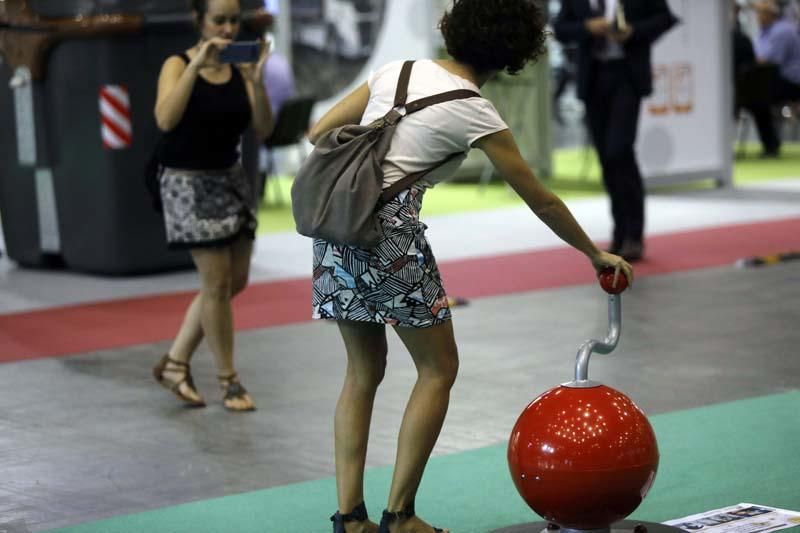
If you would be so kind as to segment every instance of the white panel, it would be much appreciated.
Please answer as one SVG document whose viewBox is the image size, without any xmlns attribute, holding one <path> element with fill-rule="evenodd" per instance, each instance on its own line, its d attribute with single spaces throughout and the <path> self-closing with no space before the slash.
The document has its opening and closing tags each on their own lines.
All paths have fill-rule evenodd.
<svg viewBox="0 0 800 533">
<path fill-rule="evenodd" d="M 732 95 L 729 0 L 669 0 L 670 7 L 682 21 L 658 41 L 653 51 L 654 94 L 643 103 L 637 148 L 643 174 L 648 182 L 665 183 L 707 178 L 717 179 L 721 183 L 730 183 L 732 150 L 731 145 Z"/>
</svg>

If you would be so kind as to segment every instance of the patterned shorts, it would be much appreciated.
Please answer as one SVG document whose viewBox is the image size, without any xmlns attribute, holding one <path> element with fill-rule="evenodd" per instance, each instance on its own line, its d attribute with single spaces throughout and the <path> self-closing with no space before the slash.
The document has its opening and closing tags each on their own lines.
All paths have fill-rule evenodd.
<svg viewBox="0 0 800 533">
<path fill-rule="evenodd" d="M 221 246 L 234 241 L 242 234 L 254 239 L 257 222 L 253 189 L 240 163 L 228 169 L 214 170 L 190 170 L 165 167 L 160 179 L 161 194 L 167 239 L 170 248 L 187 248 Z"/>
<path fill-rule="evenodd" d="M 416 184 L 379 208 L 378 215 L 386 237 L 375 247 L 370 249 L 334 244 L 315 238 L 313 246 L 313 318 L 358 321 L 412 327 L 428 327 L 439 324 L 451 318 L 448 302 L 433 253 L 424 234 L 426 226 L 420 222 L 418 215 L 425 189 L 421 184 Z"/>
</svg>

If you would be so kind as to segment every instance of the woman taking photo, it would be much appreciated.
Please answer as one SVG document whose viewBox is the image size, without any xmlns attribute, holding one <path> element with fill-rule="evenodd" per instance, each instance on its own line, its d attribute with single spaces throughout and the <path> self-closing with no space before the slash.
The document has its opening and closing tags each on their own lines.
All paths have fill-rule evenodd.
<svg viewBox="0 0 800 533">
<path fill-rule="evenodd" d="M 251 125 L 262 142 L 272 130 L 273 120 L 261 73 L 268 56 L 267 45 L 261 40 L 257 63 L 235 65 L 220 61 L 220 53 L 237 37 L 241 22 L 240 0 L 193 0 L 192 5 L 200 40 L 192 48 L 166 59 L 160 72 L 155 117 L 159 129 L 164 132 L 157 151 L 162 170 L 160 184 L 167 238 L 170 247 L 189 250 L 200 276 L 201 289 L 190 304 L 178 333 L 169 351 L 153 370 L 155 379 L 189 405 L 199 407 L 206 403 L 194 386 L 189 361 L 204 336 L 215 358 L 224 407 L 232 411 L 252 411 L 256 405 L 238 379 L 234 364 L 234 339 L 231 299 L 247 286 L 252 248 L 257 223 L 252 181 L 245 174 L 240 162 L 239 144 L 246 129 Z"/>
</svg>

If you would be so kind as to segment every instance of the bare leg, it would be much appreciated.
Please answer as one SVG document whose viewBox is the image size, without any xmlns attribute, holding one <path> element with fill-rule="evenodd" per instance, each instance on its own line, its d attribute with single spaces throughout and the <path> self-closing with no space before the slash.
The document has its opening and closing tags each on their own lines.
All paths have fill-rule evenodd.
<svg viewBox="0 0 800 533">
<path fill-rule="evenodd" d="M 339 320 L 338 325 L 345 344 L 348 359 L 345 380 L 336 408 L 335 421 L 335 461 L 339 512 L 346 514 L 364 500 L 363 479 L 371 418 L 376 391 L 385 374 L 387 347 L 384 325 Z M 350 533 L 359 531 L 372 532 L 377 530 L 377 525 L 371 522 L 361 523 L 345 523 L 345 529 Z"/>
<path fill-rule="evenodd" d="M 188 364 L 204 336 L 201 324 L 202 293 L 198 293 L 194 298 L 188 308 L 181 326 L 175 339 L 168 353 L 172 359 Z M 252 250 L 252 240 L 243 237 L 231 246 L 232 264 L 232 297 L 236 296 L 247 286 L 250 266 L 250 258 Z M 176 379 L 175 371 L 183 372 L 174 365 L 168 364 L 165 376 L 169 379 Z M 195 392 L 182 384 L 182 391 L 192 397 L 197 396 Z"/>
<path fill-rule="evenodd" d="M 181 326 L 175 339 L 169 351 L 170 356 L 176 360 L 188 363 L 196 350 L 203 337 L 203 333 L 200 321 L 201 299 L 201 295 L 199 292 L 194 298 L 188 308 Z"/>
<path fill-rule="evenodd" d="M 253 243 L 250 239 L 243 237 L 233 243 L 231 247 L 231 270 L 232 298 L 242 292 L 246 287 L 248 283 L 251 261 Z M 227 408 L 234 411 L 244 411 L 253 409 L 255 406 L 253 401 L 249 394 L 245 393 L 224 400 L 224 403 Z M 226 388 L 231 380 L 224 379 L 220 379 L 220 385 Z M 230 376 L 232 373 L 224 373 L 221 369 L 219 372 L 220 376 Z M 231 356 L 231 368 L 233 368 L 233 356 Z M 238 377 L 233 379 L 234 382 L 238 382 Z"/>
<path fill-rule="evenodd" d="M 453 333 L 452 321 L 424 329 L 396 327 L 396 331 L 411 354 L 418 372 L 418 378 L 408 402 L 399 433 L 397 455 L 387 509 L 391 511 L 400 511 L 414 500 L 428 459 L 441 430 L 449 404 L 450 391 L 455 381 L 458 369 L 458 355 Z M 417 517 L 394 523 L 391 531 L 432 531 L 432 527 L 424 523 Z"/>
<path fill-rule="evenodd" d="M 210 348 L 215 357 L 219 373 L 233 373 L 233 335 L 232 314 L 230 302 L 232 290 L 231 267 L 231 253 L 228 247 L 222 248 L 193 249 L 191 253 L 201 277 L 200 310 L 200 322 Z"/>
<path fill-rule="evenodd" d="M 200 325 L 201 294 L 197 294 L 193 299 L 185 314 L 181 327 L 167 354 L 170 359 L 188 365 L 196 349 L 203 337 L 202 329 Z M 163 372 L 164 380 L 175 383 L 181 382 L 178 389 L 183 396 L 197 402 L 204 402 L 203 398 L 193 386 L 187 381 L 180 382 L 187 373 L 187 367 L 168 361 Z"/>
<path fill-rule="evenodd" d="M 192 256 L 200 274 L 202 287 L 200 297 L 200 323 L 210 349 L 214 355 L 221 383 L 225 388 L 232 382 L 236 382 L 233 360 L 234 339 L 231 300 L 233 293 L 233 285 L 235 257 L 239 257 L 244 254 L 235 252 L 242 241 L 240 240 L 228 247 L 201 249 L 192 249 Z M 225 401 L 226 408 L 237 410 L 249 409 L 253 407 L 251 398 L 247 394 Z M 249 249 L 249 242 L 244 250 Z M 249 253 L 246 258 L 249 262 Z"/>
<path fill-rule="evenodd" d="M 203 284 L 201 292 L 194 297 L 187 310 L 177 335 L 167 355 L 171 360 L 188 364 L 204 336 L 203 321 L 209 319 L 214 331 L 209 340 L 209 344 L 216 358 L 219 373 L 224 376 L 233 375 L 233 330 L 230 300 L 244 289 L 248 282 L 252 244 L 252 240 L 242 237 L 227 247 L 193 250 L 192 254 Z M 186 381 L 181 382 L 187 371 L 184 365 L 167 362 L 162 375 L 167 382 L 180 383 L 179 390 L 183 396 L 202 403 L 202 396 Z M 227 400 L 225 405 L 234 410 L 252 408 L 254 404 L 248 395 Z"/>
<path fill-rule="evenodd" d="M 236 296 L 240 293 L 247 287 L 249 280 L 249 276 L 253 246 L 253 241 L 246 237 L 242 237 L 231 245 L 232 269 L 232 297 Z"/>
</svg>

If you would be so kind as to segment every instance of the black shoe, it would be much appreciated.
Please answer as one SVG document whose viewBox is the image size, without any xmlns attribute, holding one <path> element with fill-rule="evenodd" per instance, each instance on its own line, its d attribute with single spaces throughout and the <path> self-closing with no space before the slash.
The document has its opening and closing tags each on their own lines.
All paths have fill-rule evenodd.
<svg viewBox="0 0 800 533">
<path fill-rule="evenodd" d="M 636 241 L 626 240 L 620 248 L 618 254 L 630 263 L 639 261 L 643 258 L 644 252 L 644 247 L 642 241 Z"/>
<path fill-rule="evenodd" d="M 405 507 L 402 511 L 391 512 L 386 509 L 384 509 L 378 531 L 380 533 L 389 533 L 389 525 L 399 520 L 406 520 L 416 515 L 413 501 Z M 442 529 L 434 527 L 434 531 L 438 533 L 443 532 Z"/>
<path fill-rule="evenodd" d="M 337 511 L 330 519 L 333 523 L 333 533 L 345 533 L 345 528 L 344 524 L 347 522 L 362 522 L 368 520 L 368 514 L 364 502 L 360 502 L 350 513 L 343 515 Z"/>
</svg>

